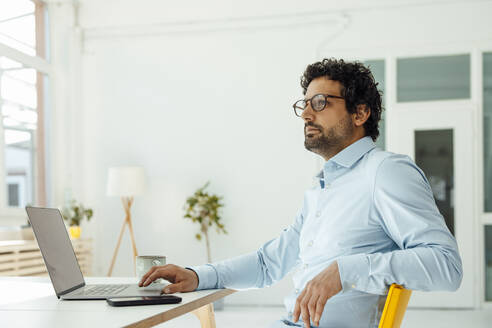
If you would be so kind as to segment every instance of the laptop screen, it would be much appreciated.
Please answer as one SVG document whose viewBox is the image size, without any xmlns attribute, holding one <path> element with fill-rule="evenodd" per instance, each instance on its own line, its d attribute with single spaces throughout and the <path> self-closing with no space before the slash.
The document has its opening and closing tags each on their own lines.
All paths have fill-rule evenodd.
<svg viewBox="0 0 492 328">
<path fill-rule="evenodd" d="M 84 283 L 84 279 L 78 263 L 61 214 L 58 209 L 47 208 L 25 207 L 36 238 L 50 276 L 53 285 L 57 295 L 71 288 Z"/>
</svg>

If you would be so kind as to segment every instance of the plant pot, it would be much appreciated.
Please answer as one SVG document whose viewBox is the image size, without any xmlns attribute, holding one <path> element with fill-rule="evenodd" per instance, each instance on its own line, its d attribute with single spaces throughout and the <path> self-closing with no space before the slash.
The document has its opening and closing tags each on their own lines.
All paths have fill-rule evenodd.
<svg viewBox="0 0 492 328">
<path fill-rule="evenodd" d="M 80 238 L 81 230 L 80 226 L 70 226 L 69 228 L 69 232 L 70 236 L 72 239 L 76 239 Z"/>
</svg>

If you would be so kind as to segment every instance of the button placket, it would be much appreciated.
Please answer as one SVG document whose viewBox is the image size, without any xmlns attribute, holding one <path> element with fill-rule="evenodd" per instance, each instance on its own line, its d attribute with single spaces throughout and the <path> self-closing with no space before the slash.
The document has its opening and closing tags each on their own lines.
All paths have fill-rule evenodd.
<svg viewBox="0 0 492 328">
<path fill-rule="evenodd" d="M 316 206 L 317 210 L 314 217 L 319 218 L 322 216 L 323 208 L 325 205 L 326 207 L 327 198 L 329 195 L 327 194 L 325 189 L 328 189 L 331 185 L 330 183 L 326 182 L 325 183 L 324 189 L 321 190 L 319 194 L 318 200 Z"/>
</svg>

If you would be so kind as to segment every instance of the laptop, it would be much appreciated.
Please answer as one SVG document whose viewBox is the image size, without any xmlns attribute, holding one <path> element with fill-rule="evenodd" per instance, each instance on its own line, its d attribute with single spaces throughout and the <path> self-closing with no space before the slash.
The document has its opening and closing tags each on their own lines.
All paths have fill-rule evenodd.
<svg viewBox="0 0 492 328">
<path fill-rule="evenodd" d="M 26 211 L 40 249 L 54 289 L 58 298 L 69 300 L 99 300 L 114 297 L 158 296 L 168 283 L 154 283 L 146 287 L 139 287 L 138 283 L 132 284 L 86 284 L 74 251 L 60 211 L 55 208 L 44 208 L 27 206 Z"/>
</svg>

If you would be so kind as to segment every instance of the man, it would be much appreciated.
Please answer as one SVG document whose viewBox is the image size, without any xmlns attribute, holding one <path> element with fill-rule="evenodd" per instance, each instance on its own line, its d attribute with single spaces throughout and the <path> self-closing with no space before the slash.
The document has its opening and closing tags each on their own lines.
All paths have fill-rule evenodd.
<svg viewBox="0 0 492 328">
<path fill-rule="evenodd" d="M 305 148 L 322 156 L 326 161 L 319 175 L 319 185 L 306 191 L 303 205 L 292 225 L 255 252 L 220 262 L 186 269 L 171 265 L 153 267 L 141 280 L 140 285 L 145 286 L 161 276 L 173 283 L 165 288 L 164 293 L 185 292 L 199 289 L 222 288 L 234 288 L 238 289 L 268 286 L 281 279 L 294 268 L 293 280 L 295 289 L 284 301 L 289 315 L 274 324 L 274 327 L 302 326 L 301 319 L 305 326 L 336 327 L 377 327 L 389 285 L 397 283 L 409 289 L 429 291 L 442 290 L 455 291 L 460 285 L 462 277 L 462 266 L 455 239 L 448 230 L 435 204 L 431 188 L 424 174 L 409 157 L 380 150 L 373 145 L 379 134 L 378 125 L 381 115 L 381 97 L 370 70 L 359 63 L 349 63 L 342 60 L 326 59 L 308 66 L 301 79 L 301 84 L 305 98 L 294 103 L 294 112 L 305 121 Z"/>
</svg>

